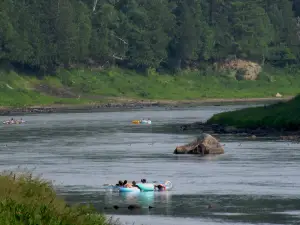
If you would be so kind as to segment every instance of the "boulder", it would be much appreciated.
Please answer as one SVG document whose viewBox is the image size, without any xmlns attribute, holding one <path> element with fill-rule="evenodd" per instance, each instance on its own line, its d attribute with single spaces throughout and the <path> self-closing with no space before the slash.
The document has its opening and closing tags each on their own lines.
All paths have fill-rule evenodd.
<svg viewBox="0 0 300 225">
<path fill-rule="evenodd" d="M 195 141 L 186 145 L 181 146 L 177 146 L 175 150 L 174 149 L 174 154 L 200 154 L 204 155 L 209 154 L 223 154 L 224 150 L 222 146 L 217 139 L 210 135 L 205 133 L 202 134 L 202 135 L 198 137 Z"/>
<path fill-rule="evenodd" d="M 235 71 L 235 75 L 236 79 L 241 80 L 239 79 L 250 80 L 255 80 L 257 79 L 259 74 L 262 70 L 261 66 L 257 63 L 249 61 L 238 59 L 234 59 L 232 60 L 228 60 L 224 62 L 216 63 L 215 65 L 218 69 L 220 71 Z"/>
</svg>

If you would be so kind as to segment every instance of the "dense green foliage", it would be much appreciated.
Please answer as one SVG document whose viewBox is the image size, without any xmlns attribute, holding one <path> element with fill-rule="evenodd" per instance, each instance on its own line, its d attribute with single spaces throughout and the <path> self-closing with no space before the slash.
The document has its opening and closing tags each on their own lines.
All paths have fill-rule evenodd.
<svg viewBox="0 0 300 225">
<path fill-rule="evenodd" d="M 22 107 L 36 105 L 71 104 L 85 104 L 114 102 L 128 99 L 179 100 L 217 98 L 235 98 L 274 97 L 277 92 L 282 93 L 285 97 L 298 94 L 300 89 L 300 80 L 297 75 L 291 75 L 285 70 L 276 70 L 262 73 L 257 81 L 241 80 L 240 81 L 223 76 L 207 76 L 198 71 L 185 71 L 175 76 L 163 74 L 151 73 L 147 76 L 143 76 L 131 70 L 127 70 L 116 68 L 110 68 L 110 69 L 98 71 L 93 71 L 86 69 L 61 70 L 56 76 L 45 76 L 42 80 L 32 76 L 20 75 L 12 71 L 10 73 L 0 72 L 0 106 Z"/>
<path fill-rule="evenodd" d="M 298 32 L 300 29 L 297 25 L 297 17 L 300 13 L 300 3 L 296 0 L 155 0 L 148 1 L 142 0 L 27 0 L 20 1 L 0 0 L 0 61 L 10 62 L 22 68 L 33 68 L 47 72 L 54 71 L 59 67 L 71 67 L 89 63 L 99 66 L 111 65 L 116 63 L 128 68 L 138 68 L 143 70 L 151 68 L 156 69 L 166 68 L 174 70 L 195 66 L 236 57 L 256 61 L 262 64 L 266 62 L 279 66 L 298 63 L 300 57 Z"/>
<path fill-rule="evenodd" d="M 208 123 L 213 124 L 219 124 L 233 126 L 241 128 L 271 128 L 291 130 L 300 130 L 300 113 L 299 115 L 300 107 L 300 95 L 291 100 L 287 102 L 283 102 L 271 105 L 264 107 L 256 107 L 243 109 L 231 112 L 226 112 L 214 115 L 213 117 L 208 120 Z"/>
<path fill-rule="evenodd" d="M 37 178 L 32 178 L 31 174 L 24 174 L 17 176 L 11 173 L 5 173 L 0 175 L 0 224 L 19 225 L 23 224 L 48 225 L 107 225 L 111 224 L 104 215 L 96 214 L 92 208 L 88 206 L 69 206 L 61 199 L 57 197 L 51 185 L 47 182 Z"/>
</svg>

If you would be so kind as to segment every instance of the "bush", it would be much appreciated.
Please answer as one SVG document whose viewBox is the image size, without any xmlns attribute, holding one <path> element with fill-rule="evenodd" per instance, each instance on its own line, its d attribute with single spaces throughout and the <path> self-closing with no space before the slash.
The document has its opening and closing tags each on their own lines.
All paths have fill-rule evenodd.
<svg viewBox="0 0 300 225">
<path fill-rule="evenodd" d="M 3 173 L 0 177 L 0 224 L 3 225 L 7 224 L 12 225 L 22 224 L 31 225 L 101 225 L 107 225 L 111 224 L 104 215 L 95 213 L 94 209 L 89 206 L 68 206 L 63 199 L 58 198 L 51 184 L 51 183 L 38 178 L 33 178 L 31 174 L 24 173 L 19 175 L 11 173 Z"/>
<path fill-rule="evenodd" d="M 274 104 L 264 107 L 256 107 L 243 109 L 230 112 L 226 112 L 217 114 L 210 118 L 206 123 L 214 124 L 212 123 L 224 125 L 233 126 L 244 128 L 251 128 L 264 127 L 280 129 L 293 130 L 300 130 L 300 113 L 299 115 L 300 107 L 300 95 L 299 95 L 289 101 L 284 103 L 278 103 Z"/>
</svg>

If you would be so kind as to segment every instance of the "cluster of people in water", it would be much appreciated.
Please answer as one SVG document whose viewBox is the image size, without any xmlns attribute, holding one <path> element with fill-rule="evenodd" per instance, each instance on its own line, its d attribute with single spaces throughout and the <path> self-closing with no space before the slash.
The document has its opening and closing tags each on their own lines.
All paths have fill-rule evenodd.
<svg viewBox="0 0 300 225">
<path fill-rule="evenodd" d="M 131 188 L 135 187 L 140 189 L 138 185 L 137 186 L 136 181 L 132 181 L 131 183 L 128 183 L 127 180 L 122 181 L 120 180 L 116 185 L 116 186 L 121 187 Z M 154 187 L 160 189 L 158 190 L 162 190 L 166 188 L 161 184 L 157 184 L 159 185 L 154 184 Z M 147 183 L 146 179 L 141 179 L 141 183 Z"/>
<path fill-rule="evenodd" d="M 20 120 L 16 120 L 13 118 L 11 118 L 11 119 L 4 122 L 2 123 L 7 124 L 18 124 L 25 123 L 25 121 L 21 118 Z"/>
<path fill-rule="evenodd" d="M 139 188 L 136 184 L 135 180 L 134 182 L 133 180 L 132 183 L 128 183 L 127 180 L 122 181 L 120 180 L 116 185 L 116 186 L 130 188 L 136 187 Z"/>
<path fill-rule="evenodd" d="M 150 118 L 146 119 L 143 118 L 139 121 L 142 123 L 151 123 L 151 122 Z"/>
</svg>

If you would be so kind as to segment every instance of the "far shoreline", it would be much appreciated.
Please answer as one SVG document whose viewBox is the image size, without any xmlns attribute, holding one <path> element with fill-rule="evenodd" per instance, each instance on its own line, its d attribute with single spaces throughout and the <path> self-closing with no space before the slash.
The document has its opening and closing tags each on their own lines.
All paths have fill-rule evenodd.
<svg viewBox="0 0 300 225">
<path fill-rule="evenodd" d="M 25 107 L 0 107 L 0 116 L 17 115 L 47 113 L 79 112 L 104 111 L 110 109 L 122 109 L 120 110 L 129 109 L 147 108 L 154 107 L 182 107 L 186 106 L 195 107 L 203 105 L 211 105 L 218 106 L 224 104 L 232 104 L 255 103 L 274 103 L 278 102 L 287 101 L 291 99 L 296 96 L 289 96 L 285 97 L 273 97 L 251 98 L 209 98 L 205 99 L 183 100 L 151 100 L 147 99 L 143 100 L 128 99 L 118 98 L 111 98 L 108 102 L 104 103 L 77 104 L 60 104 L 31 106 Z"/>
</svg>

